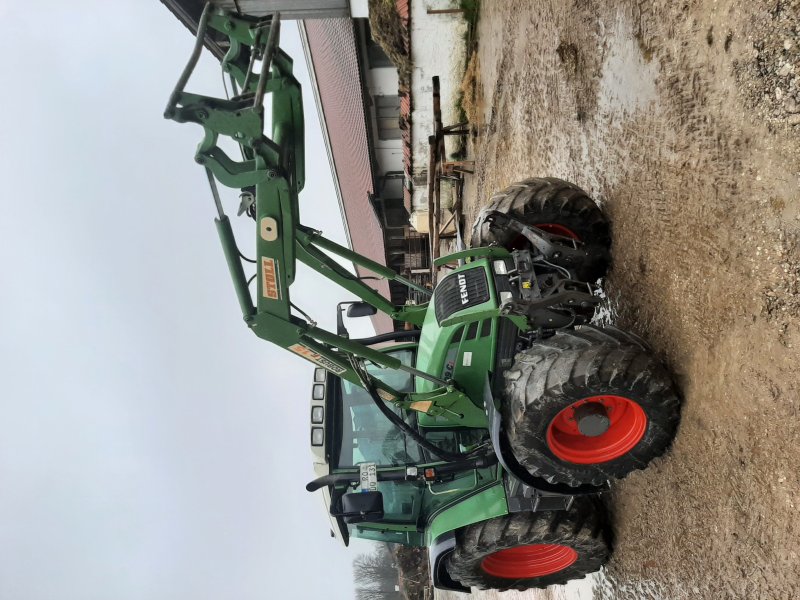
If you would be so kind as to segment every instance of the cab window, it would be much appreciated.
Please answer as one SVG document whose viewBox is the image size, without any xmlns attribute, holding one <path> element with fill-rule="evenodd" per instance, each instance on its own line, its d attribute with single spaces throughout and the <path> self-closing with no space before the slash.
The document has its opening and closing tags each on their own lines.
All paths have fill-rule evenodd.
<svg viewBox="0 0 800 600">
<path fill-rule="evenodd" d="M 411 441 L 407 441 L 405 435 L 380 412 L 369 395 L 364 389 L 345 380 L 340 380 L 340 412 L 338 421 L 341 425 L 340 443 L 335 461 L 337 467 L 352 467 L 364 462 L 373 462 L 379 465 L 401 465 L 417 462 L 421 459 L 418 446 Z M 413 376 L 402 371 L 370 365 L 367 369 L 371 374 L 399 391 L 408 392 L 413 390 Z M 414 350 L 404 349 L 386 353 L 401 360 L 404 365 L 411 365 L 414 359 Z M 412 425 L 413 416 L 402 415 L 403 411 L 392 407 L 394 411 Z"/>
</svg>

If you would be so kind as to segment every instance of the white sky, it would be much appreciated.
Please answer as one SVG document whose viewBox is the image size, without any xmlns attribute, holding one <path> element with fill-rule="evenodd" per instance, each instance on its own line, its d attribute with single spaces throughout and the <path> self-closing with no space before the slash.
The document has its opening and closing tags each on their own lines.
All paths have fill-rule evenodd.
<svg viewBox="0 0 800 600">
<path fill-rule="evenodd" d="M 253 336 L 243 324 L 213 224 L 214 209 L 203 170 L 192 161 L 202 128 L 163 120 L 163 107 L 193 44 L 189 32 L 156 0 L 0 2 L 1 176 L 4 190 L 0 227 L 0 599 L 189 599 L 344 598 L 352 596 L 350 563 L 355 553 L 331 539 L 319 496 L 306 493 L 303 486 L 311 477 L 308 423 L 311 365 Z M 344 238 L 295 24 L 284 23 L 283 46 L 293 57 L 306 95 L 308 185 L 300 198 L 302 220 L 343 243 Z M 333 329 L 334 303 L 349 297 L 320 278 L 300 276 L 292 298 L 324 326 Z M 222 94 L 219 66 L 206 54 L 187 90 Z M 230 191 L 226 210 L 236 212 L 236 193 Z"/>
</svg>

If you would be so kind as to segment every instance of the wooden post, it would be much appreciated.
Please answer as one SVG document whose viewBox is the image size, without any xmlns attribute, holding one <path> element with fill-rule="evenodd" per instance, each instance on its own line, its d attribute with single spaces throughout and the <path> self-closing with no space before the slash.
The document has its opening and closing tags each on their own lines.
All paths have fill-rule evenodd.
<svg viewBox="0 0 800 600">
<path fill-rule="evenodd" d="M 429 155 L 427 184 L 428 202 L 428 232 L 429 242 L 430 270 L 432 281 L 435 285 L 435 272 L 433 264 L 434 258 L 433 233 L 434 221 L 434 212 L 435 208 L 434 201 L 434 184 L 436 165 L 436 151 L 435 136 L 429 136 Z"/>
<path fill-rule="evenodd" d="M 429 9 L 425 12 L 430 15 L 441 14 L 463 14 L 465 11 L 459 8 L 460 9 Z"/>
<path fill-rule="evenodd" d="M 431 247 L 431 271 L 432 283 L 436 284 L 436 271 L 433 263 L 439 255 L 439 213 L 440 207 L 439 196 L 440 184 L 438 174 L 438 166 L 441 159 L 442 131 L 440 95 L 440 82 L 438 76 L 434 76 L 432 80 L 433 96 L 433 135 L 429 137 L 430 148 L 428 178 L 429 210 L 429 236 Z"/>
</svg>

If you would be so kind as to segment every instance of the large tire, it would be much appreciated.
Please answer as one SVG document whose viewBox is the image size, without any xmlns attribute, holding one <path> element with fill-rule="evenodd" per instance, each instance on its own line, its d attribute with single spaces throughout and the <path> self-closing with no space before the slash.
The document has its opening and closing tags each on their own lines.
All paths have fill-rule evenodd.
<svg viewBox="0 0 800 600">
<path fill-rule="evenodd" d="M 491 230 L 484 220 L 489 211 L 498 211 L 513 216 L 526 224 L 539 227 L 547 232 L 574 238 L 583 243 L 588 254 L 588 259 L 574 270 L 578 280 L 592 282 L 605 275 L 609 265 L 611 240 L 608 220 L 599 208 L 583 190 L 575 185 L 557 178 L 530 178 L 510 186 L 492 197 L 489 204 L 482 210 L 473 227 L 471 243 L 472 247 L 482 247 L 494 244 L 510 249 L 517 249 L 528 246 L 527 240 L 521 239 L 514 232 Z"/>
<path fill-rule="evenodd" d="M 470 525 L 456 532 L 456 548 L 448 560 L 447 569 L 450 576 L 464 585 L 484 589 L 491 588 L 500 590 L 542 588 L 580 578 L 599 569 L 609 557 L 609 542 L 604 509 L 597 500 L 577 496 L 568 511 L 528 512 L 510 514 Z"/>
<path fill-rule="evenodd" d="M 509 444 L 517 460 L 532 474 L 553 483 L 599 485 L 612 478 L 622 478 L 633 470 L 645 468 L 650 461 L 666 451 L 675 436 L 680 414 L 680 399 L 670 374 L 639 339 L 612 328 L 606 330 L 585 326 L 534 342 L 530 348 L 518 354 L 513 365 L 505 374 L 503 420 Z M 599 410 L 604 420 L 599 430 L 586 432 L 598 423 L 595 413 L 579 426 L 577 417 Z"/>
</svg>

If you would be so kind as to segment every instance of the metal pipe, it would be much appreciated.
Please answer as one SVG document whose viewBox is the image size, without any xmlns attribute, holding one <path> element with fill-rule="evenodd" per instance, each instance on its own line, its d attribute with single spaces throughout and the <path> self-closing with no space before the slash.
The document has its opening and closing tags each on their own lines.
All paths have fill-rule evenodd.
<svg viewBox="0 0 800 600">
<path fill-rule="evenodd" d="M 188 62 L 181 74 L 177 83 L 169 99 L 168 104 L 165 110 L 165 117 L 170 118 L 177 103 L 179 95 L 182 93 L 191 75 L 197 64 L 202 50 L 209 17 L 212 6 L 211 2 L 207 2 L 204 7 L 198 24 L 197 35 L 193 49 Z"/>
<path fill-rule="evenodd" d="M 222 219 L 226 216 L 224 212 L 215 179 L 213 174 L 209 168 L 205 169 L 212 193 L 215 204 L 218 214 L 219 218 Z"/>
<path fill-rule="evenodd" d="M 241 262 L 239 250 L 236 244 L 229 219 L 223 214 L 219 219 L 215 219 L 216 226 L 225 257 L 238 299 L 243 316 L 246 320 L 252 317 L 255 313 L 255 309 Z"/>
<path fill-rule="evenodd" d="M 265 49 L 265 53 L 262 60 L 261 71 L 255 94 L 254 103 L 255 108 L 261 108 L 263 101 L 267 79 L 273 56 L 276 42 L 275 38 L 279 29 L 280 17 L 280 13 L 276 12 L 272 14 L 272 18 Z"/>
<path fill-rule="evenodd" d="M 447 475 L 479 469 L 488 468 L 498 463 L 497 457 L 493 454 L 487 454 L 470 459 L 454 461 L 443 464 L 438 464 L 434 468 L 437 475 Z M 408 470 L 408 466 L 402 469 L 379 465 L 377 473 L 378 481 L 409 481 L 420 480 L 426 466 L 424 463 L 420 465 L 413 465 L 413 471 Z M 357 483 L 360 479 L 359 472 L 326 474 L 306 484 L 307 491 L 312 492 L 326 486 L 347 483 Z"/>
<path fill-rule="evenodd" d="M 249 86 L 249 84 L 252 74 L 253 67 L 255 59 L 255 51 L 254 47 L 250 47 L 250 56 L 248 64 L 248 69 L 243 82 L 242 89 L 242 93 L 243 95 L 247 93 Z"/>
<path fill-rule="evenodd" d="M 439 385 L 443 387 L 447 387 L 450 384 L 446 381 L 409 366 L 403 365 L 402 364 L 396 368 L 398 369 L 407 372 L 417 377 L 430 381 Z"/>
<path fill-rule="evenodd" d="M 402 365 L 400 360 L 396 358 L 352 340 L 347 339 L 317 327 L 309 327 L 305 333 L 307 337 L 337 348 L 342 351 L 371 361 L 386 368 L 393 369 L 401 369 Z M 397 393 L 398 396 L 403 394 Z"/>
<path fill-rule="evenodd" d="M 322 236 L 322 235 L 308 228 L 303 228 L 302 231 L 309 243 L 343 258 L 376 274 L 387 279 L 396 281 L 408 287 L 429 297 L 432 295 L 432 291 L 417 285 L 411 281 L 403 277 L 390 268 L 374 261 Z"/>
</svg>

